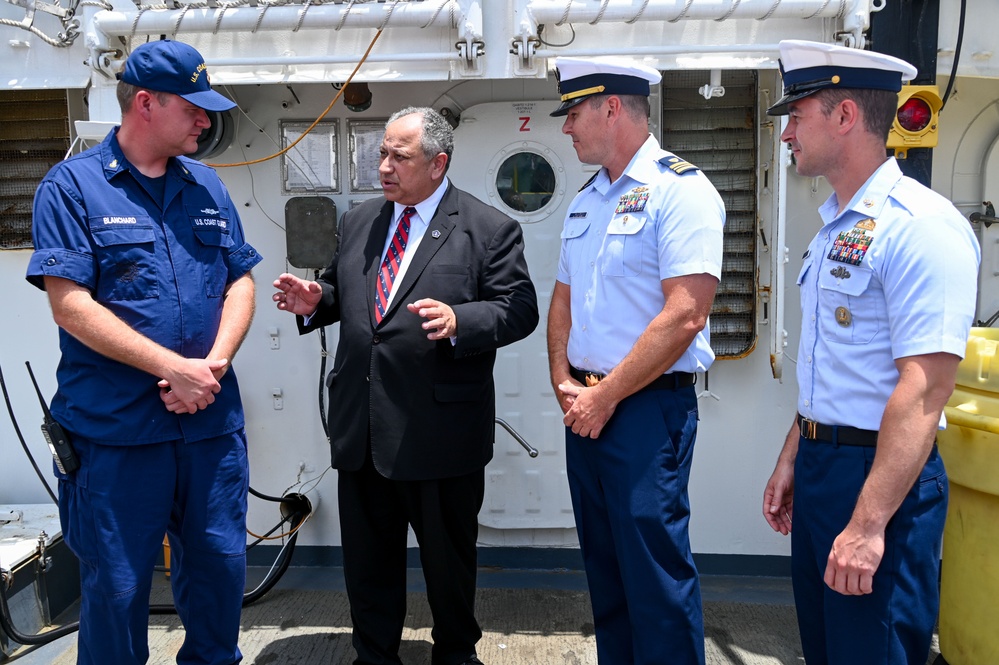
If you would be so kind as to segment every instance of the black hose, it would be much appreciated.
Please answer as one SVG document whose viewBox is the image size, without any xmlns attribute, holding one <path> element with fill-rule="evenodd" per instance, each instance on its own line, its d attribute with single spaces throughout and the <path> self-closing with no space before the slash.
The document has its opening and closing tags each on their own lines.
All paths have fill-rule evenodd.
<svg viewBox="0 0 999 665">
<path fill-rule="evenodd" d="M 283 498 L 267 495 L 255 490 L 252 486 L 248 487 L 249 493 L 251 495 L 261 499 L 277 503 L 281 503 L 285 500 Z"/>
<path fill-rule="evenodd" d="M 946 105 L 957 74 L 959 60 L 962 47 L 965 26 L 966 6 L 967 0 L 961 0 L 959 19 L 959 28 L 952 69 L 948 84 L 943 96 L 940 111 L 941 113 Z"/>
<path fill-rule="evenodd" d="M 325 326 L 319 328 L 321 351 L 320 376 L 319 385 L 319 410 L 321 422 L 327 441 L 329 441 L 329 431 L 327 419 L 327 413 L 325 396 L 326 392 L 326 385 L 325 380 L 326 376 L 327 356 L 327 344 Z M 319 269 L 314 271 L 315 282 L 319 280 Z"/>
<path fill-rule="evenodd" d="M 279 525 L 290 520 L 291 535 L 265 579 L 252 591 L 244 593 L 242 607 L 245 607 L 260 599 L 276 585 L 290 565 L 298 536 L 298 529 L 311 513 L 311 504 L 306 496 L 299 494 L 291 494 L 281 499 L 277 499 L 261 494 L 251 489 L 249 490 L 256 496 L 281 502 L 283 512 L 288 511 Z M 16 643 L 29 646 L 44 645 L 73 633 L 79 629 L 79 622 L 73 622 L 37 635 L 28 635 L 21 633 L 13 626 L 6 593 L 6 581 L 0 578 L 0 629 Z M 149 615 L 170 615 L 178 614 L 174 605 L 159 604 L 150 606 Z"/>
<path fill-rule="evenodd" d="M 265 579 L 253 590 L 244 594 L 241 606 L 245 607 L 258 600 L 274 587 L 289 567 L 298 537 L 298 529 L 311 513 L 312 508 L 308 498 L 300 494 L 290 494 L 284 497 L 268 496 L 248 486 L 249 493 L 258 498 L 278 503 L 282 506 L 282 519 L 263 536 L 268 536 L 289 521 L 291 536 L 279 554 L 280 559 L 275 562 Z M 34 636 L 21 633 L 13 626 L 6 593 L 6 581 L 0 578 L 0 629 L 14 641 L 20 644 L 30 646 L 44 645 L 77 631 L 80 622 L 73 622 Z M 54 503 L 58 504 L 58 500 L 39 468 L 22 434 L 12 408 L 7 388 L 0 367 L 0 385 L 13 428 L 30 463 Z M 175 605 L 150 605 L 150 615 L 163 615 L 176 614 Z M 322 338 L 323 355 L 321 376 L 325 376 L 325 334 Z M 320 405 L 324 400 L 325 382 L 320 380 Z M 324 408 L 321 412 L 324 430 L 328 433 Z M 259 538 L 245 548 L 248 550 L 260 543 L 264 538 Z M 156 567 L 156 570 L 165 570 L 165 567 Z"/>
<path fill-rule="evenodd" d="M 13 641 L 23 645 L 33 646 L 47 644 L 55 640 L 75 632 L 80 625 L 75 622 L 38 635 L 28 635 L 20 633 L 12 624 L 7 595 L 6 580 L 0 579 L 0 627 Z"/>
<path fill-rule="evenodd" d="M 265 540 L 276 531 L 291 519 L 291 516 L 284 516 L 281 521 L 277 523 L 277 524 L 255 540 L 246 546 L 248 551 Z"/>
<path fill-rule="evenodd" d="M 58 504 L 57 497 L 49 485 L 37 464 L 26 443 L 14 414 L 8 391 L 3 376 L 2 368 L 0 368 L 0 385 L 10 419 L 16 435 L 30 463 L 39 479 L 54 503 Z"/>
<path fill-rule="evenodd" d="M 309 515 L 297 512 L 292 516 L 291 525 L 292 533 L 286 545 L 281 554 L 281 558 L 278 564 L 256 589 L 244 595 L 242 606 L 245 607 L 258 600 L 273 588 L 287 570 L 291 562 L 298 536 L 298 528 Z"/>
<path fill-rule="evenodd" d="M 274 587 L 289 567 L 298 537 L 298 528 L 309 515 L 308 509 L 303 510 L 298 509 L 289 516 L 291 523 L 291 536 L 280 554 L 280 558 L 262 582 L 253 590 L 243 595 L 242 607 L 246 607 L 261 598 Z M 150 606 L 150 615 L 170 615 L 178 613 L 174 605 L 159 604 Z M 282 501 L 283 506 L 289 504 L 301 506 L 300 500 L 294 497 L 299 497 L 303 495 L 289 495 L 288 499 Z"/>
</svg>

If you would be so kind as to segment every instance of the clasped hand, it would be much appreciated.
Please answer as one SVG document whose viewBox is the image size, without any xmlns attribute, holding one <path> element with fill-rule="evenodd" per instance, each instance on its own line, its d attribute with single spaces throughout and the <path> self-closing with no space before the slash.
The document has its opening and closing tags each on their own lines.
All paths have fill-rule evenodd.
<svg viewBox="0 0 999 665">
<path fill-rule="evenodd" d="M 585 387 L 574 381 L 568 381 L 558 385 L 558 389 L 561 394 L 561 405 L 565 414 L 562 422 L 579 436 L 595 439 L 599 437 L 602 430 L 613 414 L 616 406 L 608 403 L 605 399 L 600 398 L 599 385 L 592 387 Z"/>
<path fill-rule="evenodd" d="M 181 414 L 188 413 L 192 414 L 204 409 L 215 401 L 215 395 L 222 389 L 219 380 L 228 368 L 228 359 L 183 359 L 169 373 L 168 377 L 161 379 L 157 384 L 160 389 L 160 397 L 169 412 Z"/>
</svg>

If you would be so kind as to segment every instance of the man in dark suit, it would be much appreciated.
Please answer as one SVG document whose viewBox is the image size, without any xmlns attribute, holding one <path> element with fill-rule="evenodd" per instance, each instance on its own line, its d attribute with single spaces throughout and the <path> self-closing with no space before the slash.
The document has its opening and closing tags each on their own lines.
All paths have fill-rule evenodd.
<svg viewBox="0 0 999 665">
<path fill-rule="evenodd" d="M 433 621 L 433 665 L 479 664 L 474 647 L 482 633 L 474 617 L 477 517 L 483 499 L 485 466 L 493 454 L 495 398 L 492 373 L 497 348 L 529 336 L 539 321 L 536 296 L 523 254 L 523 237 L 518 223 L 450 184 L 445 176 L 454 146 L 451 126 L 431 108 L 405 108 L 389 118 L 380 150 L 380 178 L 385 198 L 366 201 L 342 216 L 334 259 L 316 283 L 283 273 L 275 282 L 277 308 L 298 314 L 301 333 L 340 321 L 340 334 L 334 367 L 326 382 L 330 390 L 329 428 L 333 467 L 339 470 L 338 493 L 346 585 L 351 608 L 356 664 L 397 664 L 406 607 L 406 551 L 408 526 L 416 533 Z"/>
</svg>

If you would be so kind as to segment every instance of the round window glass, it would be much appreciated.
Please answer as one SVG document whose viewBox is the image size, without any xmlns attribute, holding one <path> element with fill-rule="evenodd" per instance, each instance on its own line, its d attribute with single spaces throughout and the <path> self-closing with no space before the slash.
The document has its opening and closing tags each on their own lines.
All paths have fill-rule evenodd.
<svg viewBox="0 0 999 665">
<path fill-rule="evenodd" d="M 546 158 L 534 152 L 519 152 L 505 159 L 498 170 L 496 178 L 496 187 L 502 201 L 513 210 L 520 212 L 533 212 L 543 208 L 551 199 L 556 189 L 556 178 L 554 169 Z"/>
</svg>

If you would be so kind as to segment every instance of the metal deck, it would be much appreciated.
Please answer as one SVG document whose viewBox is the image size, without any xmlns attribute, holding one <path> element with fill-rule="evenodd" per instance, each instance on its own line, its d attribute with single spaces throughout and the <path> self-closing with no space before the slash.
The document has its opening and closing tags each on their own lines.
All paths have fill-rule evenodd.
<svg viewBox="0 0 999 665">
<path fill-rule="evenodd" d="M 486 665 L 592 665 L 597 664 L 589 602 L 583 573 L 574 571 L 502 571 L 484 569 L 480 571 L 477 612 L 484 634 L 477 650 Z M 350 617 L 340 568 L 297 567 L 291 568 L 269 595 L 244 610 L 240 646 L 244 654 L 244 665 L 349 665 L 354 655 L 350 642 Z M 707 665 L 797 665 L 802 663 L 790 584 L 787 578 L 744 577 L 704 575 L 702 579 L 706 632 Z M 400 655 L 407 665 L 429 665 L 432 622 L 420 571 L 410 570 L 409 611 Z M 177 617 L 153 616 L 150 621 L 150 665 L 171 664 L 185 634 Z M 19 665 L 72 665 L 76 659 L 75 634 L 34 650 L 21 649 L 9 662 Z M 152 602 L 169 602 L 169 587 L 159 574 Z M 251 582 L 262 577 L 266 569 L 251 568 Z M 75 620 L 75 605 L 59 621 Z M 663 636 L 664 663 L 668 661 L 668 636 Z M 935 639 L 928 663 L 932 663 L 938 654 Z"/>
</svg>

